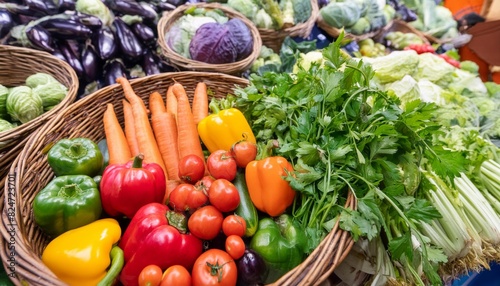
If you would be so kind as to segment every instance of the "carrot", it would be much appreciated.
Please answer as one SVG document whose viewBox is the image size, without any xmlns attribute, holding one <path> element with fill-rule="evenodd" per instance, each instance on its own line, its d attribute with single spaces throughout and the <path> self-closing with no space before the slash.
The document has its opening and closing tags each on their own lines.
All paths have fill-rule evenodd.
<svg viewBox="0 0 500 286">
<path fill-rule="evenodd" d="M 158 114 L 164 112 L 166 112 L 166 108 L 161 95 L 159 92 L 155 91 L 156 92 L 151 93 L 149 99 L 149 109 L 151 113 L 151 115 Z"/>
<path fill-rule="evenodd" d="M 103 122 L 106 140 L 107 141 L 109 156 L 109 164 L 125 164 L 130 160 L 132 156 L 128 145 L 127 140 L 118 120 L 112 103 L 108 103 L 107 108 L 103 115 Z"/>
<path fill-rule="evenodd" d="M 175 96 L 172 91 L 173 86 L 169 86 L 166 96 L 166 111 L 174 115 L 174 116 L 177 120 L 177 100 Z"/>
<path fill-rule="evenodd" d="M 194 119 L 196 125 L 204 118 L 208 116 L 208 104 L 209 106 L 208 100 L 207 87 L 205 83 L 203 82 L 199 82 L 196 87 L 194 93 L 192 105 L 192 111 Z"/>
<path fill-rule="evenodd" d="M 151 163 L 156 163 L 162 167 L 164 171 L 166 179 L 168 179 L 167 172 L 152 129 L 146 107 L 143 100 L 135 93 L 129 81 L 124 77 L 120 77 L 116 80 L 122 87 L 125 97 L 130 103 L 133 112 L 135 132 L 140 153 L 144 154 L 144 161 Z"/>
<path fill-rule="evenodd" d="M 177 100 L 177 122 L 178 140 L 179 158 L 181 159 L 185 156 L 192 154 L 197 155 L 204 160 L 204 156 L 196 124 L 195 124 L 188 97 L 184 88 L 180 83 L 174 83 L 172 90 Z"/>
<path fill-rule="evenodd" d="M 152 126 L 155 134 L 156 140 L 166 168 L 169 179 L 175 180 L 179 180 L 178 170 L 179 158 L 177 136 L 177 128 L 175 119 L 173 114 L 167 112 L 155 113 L 153 111 L 151 118 Z"/>
<path fill-rule="evenodd" d="M 124 99 L 123 101 L 122 99 L 123 106 L 125 134 L 129 149 L 132 157 L 134 157 L 139 154 L 139 148 L 135 132 L 134 119 L 133 115 L 132 108 L 129 102 Z"/>
</svg>

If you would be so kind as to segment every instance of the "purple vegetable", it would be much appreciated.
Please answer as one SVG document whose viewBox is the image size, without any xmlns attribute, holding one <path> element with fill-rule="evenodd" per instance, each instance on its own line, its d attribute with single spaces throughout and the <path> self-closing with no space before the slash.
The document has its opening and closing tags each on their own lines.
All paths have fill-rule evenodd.
<svg viewBox="0 0 500 286">
<path fill-rule="evenodd" d="M 104 67 L 104 84 L 105 86 L 115 84 L 118 77 L 124 77 L 129 78 L 129 74 L 128 74 L 124 65 L 121 59 L 115 58 L 117 59 L 113 59 L 107 63 Z"/>
<path fill-rule="evenodd" d="M 11 13 L 6 10 L 2 10 L 4 9 L 0 10 L 0 38 L 2 38 L 6 36 L 10 31 L 15 24 L 15 23 L 11 14 Z"/>
<path fill-rule="evenodd" d="M 104 3 L 112 10 L 123 14 L 136 15 L 140 16 L 144 19 L 150 20 L 154 20 L 157 16 L 157 14 L 151 6 L 148 6 L 134 0 L 108 0 Z"/>
<path fill-rule="evenodd" d="M 77 13 L 73 15 L 72 15 L 70 19 L 78 22 L 84 25 L 92 30 L 96 30 L 102 28 L 102 21 L 97 17 L 93 15 L 82 13 Z"/>
<path fill-rule="evenodd" d="M 114 34 L 109 27 L 104 27 L 99 30 L 94 38 L 94 45 L 96 49 L 97 53 L 102 60 L 107 60 L 112 58 L 116 54 L 117 50 L 117 43 L 115 39 L 115 35 Z"/>
<path fill-rule="evenodd" d="M 54 52 L 54 47 L 52 38 L 49 32 L 45 29 L 39 25 L 36 25 L 31 27 L 26 31 L 26 35 L 31 44 L 38 49 L 49 52 Z"/>
<path fill-rule="evenodd" d="M 267 275 L 267 268 L 262 258 L 254 251 L 250 249 L 246 249 L 242 258 L 239 259 L 237 263 L 238 273 L 238 285 L 257 285 L 264 284 L 264 280 Z"/>
<path fill-rule="evenodd" d="M 86 39 L 90 37 L 92 33 L 91 29 L 77 21 L 69 19 L 64 19 L 54 18 L 42 22 L 41 24 L 46 30 L 50 32 L 53 37 L 60 39 Z"/>
<path fill-rule="evenodd" d="M 230 19 L 226 24 L 212 23 L 208 23 L 204 24 L 198 28 L 194 36 L 191 40 L 189 50 L 192 59 L 212 64 L 220 64 L 231 63 L 242 59 L 246 57 L 251 53 L 253 44 L 253 38 L 247 26 L 240 19 Z"/>
<path fill-rule="evenodd" d="M 59 12 L 70 11 L 75 10 L 76 0 L 59 0 Z"/>
<path fill-rule="evenodd" d="M 143 55 L 145 50 L 142 43 L 136 36 L 131 29 L 123 20 L 119 18 L 115 18 L 113 22 L 113 26 L 115 27 L 116 35 L 117 40 L 123 55 L 128 59 L 133 60 L 138 58 Z"/>
<path fill-rule="evenodd" d="M 59 48 L 61 52 L 66 60 L 67 63 L 74 69 L 76 73 L 79 78 L 83 76 L 84 74 L 84 69 L 79 57 L 79 53 L 75 53 L 72 47 L 71 43 L 65 40 L 63 40 L 59 42 Z"/>
<path fill-rule="evenodd" d="M 25 4 L 32 10 L 47 15 L 52 15 L 57 13 L 58 12 L 58 8 L 52 0 L 24 0 Z"/>
<path fill-rule="evenodd" d="M 251 33 L 249 29 L 244 22 L 239 19 L 235 18 L 230 20 L 225 24 L 229 29 L 233 43 L 237 50 L 237 61 L 241 60 L 249 56 L 253 49 L 253 38 Z"/>
<path fill-rule="evenodd" d="M 83 49 L 82 51 L 81 58 L 81 62 L 83 67 L 84 73 L 84 77 L 87 82 L 91 82 L 95 80 L 99 77 L 99 73 L 101 72 L 100 67 L 101 66 L 99 57 L 98 56 L 90 44 L 86 44 Z"/>
<path fill-rule="evenodd" d="M 146 75 L 149 75 L 158 74 L 161 72 L 160 67 L 160 60 L 152 51 L 148 49 L 143 57 L 142 68 Z"/>
<path fill-rule="evenodd" d="M 131 28 L 135 35 L 144 43 L 150 45 L 150 44 L 154 44 L 156 38 L 155 33 L 153 29 L 147 25 L 141 22 L 137 22 L 137 23 L 132 24 Z"/>
</svg>

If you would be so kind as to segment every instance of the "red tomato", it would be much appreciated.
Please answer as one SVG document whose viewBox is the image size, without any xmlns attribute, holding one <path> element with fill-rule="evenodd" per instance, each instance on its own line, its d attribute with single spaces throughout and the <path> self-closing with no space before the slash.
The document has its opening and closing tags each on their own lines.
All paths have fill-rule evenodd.
<svg viewBox="0 0 500 286">
<path fill-rule="evenodd" d="M 231 181 L 236 177 L 237 169 L 237 165 L 235 159 L 230 151 L 221 150 L 217 150 L 209 155 L 207 159 L 207 167 L 210 174 L 216 179 L 225 179 Z"/>
<path fill-rule="evenodd" d="M 166 269 L 163 275 L 160 286 L 191 286 L 192 281 L 190 272 L 183 266 L 181 265 L 173 265 Z"/>
<path fill-rule="evenodd" d="M 205 240 L 209 240 L 213 239 L 218 235 L 222 228 L 223 216 L 221 212 L 218 209 L 211 205 L 207 205 L 202 207 L 198 209 L 189 217 L 188 222 L 188 228 L 191 233 L 195 236 L 201 239 Z"/>
<path fill-rule="evenodd" d="M 206 204 L 208 202 L 208 198 L 206 194 L 199 190 L 192 184 L 182 183 L 175 188 L 170 194 L 169 199 L 169 204 L 174 210 L 179 211 L 184 211 L 195 210 Z"/>
<path fill-rule="evenodd" d="M 232 257 L 225 251 L 217 249 L 209 249 L 199 256 L 194 265 L 192 272 L 192 278 L 193 286 L 232 286 L 236 285 L 237 279 L 237 266 Z"/>
<path fill-rule="evenodd" d="M 138 279 L 138 285 L 141 286 L 159 286 L 162 280 L 162 270 L 159 266 L 155 265 L 149 265 L 145 267 L 144 267 L 140 273 Z"/>
<path fill-rule="evenodd" d="M 196 182 L 195 186 L 197 189 L 202 191 L 206 193 L 204 194 L 208 194 L 208 191 L 213 181 L 215 181 L 215 178 L 209 175 L 208 176 L 204 176 L 202 179 L 197 182 Z"/>
<path fill-rule="evenodd" d="M 240 198 L 238 190 L 231 182 L 225 179 L 216 179 L 211 185 L 209 189 L 208 194 L 209 200 L 212 205 L 222 212 L 229 212 L 235 210 L 238 206 L 240 202 Z"/>
<path fill-rule="evenodd" d="M 244 236 L 246 229 L 246 222 L 242 217 L 235 215 L 229 215 L 223 219 L 222 229 L 225 235 L 228 236 L 233 235 L 237 235 L 241 237 Z"/>
<path fill-rule="evenodd" d="M 180 159 L 178 167 L 179 169 L 179 176 L 183 181 L 187 183 L 194 184 L 204 176 L 205 170 L 205 163 L 203 159 L 196 155 L 192 154 L 184 157 Z"/>
<path fill-rule="evenodd" d="M 236 161 L 237 166 L 243 168 L 245 168 L 248 163 L 254 160 L 255 160 L 257 153 L 257 145 L 252 142 L 248 141 L 239 141 L 232 146 L 231 150 L 234 157 Z"/>
<path fill-rule="evenodd" d="M 245 249 L 245 243 L 243 240 L 241 236 L 235 235 L 231 235 L 226 238 L 225 245 L 225 249 L 228 254 L 234 259 L 236 260 L 240 258 L 244 255 Z"/>
</svg>

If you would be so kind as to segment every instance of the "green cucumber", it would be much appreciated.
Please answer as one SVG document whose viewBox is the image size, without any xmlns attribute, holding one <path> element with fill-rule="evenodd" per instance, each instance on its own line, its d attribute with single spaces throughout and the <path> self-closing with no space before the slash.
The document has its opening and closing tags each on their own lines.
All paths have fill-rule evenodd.
<svg viewBox="0 0 500 286">
<path fill-rule="evenodd" d="M 243 218 L 246 223 L 246 227 L 245 236 L 250 237 L 254 235 L 257 230 L 258 224 L 258 215 L 257 210 L 251 200 L 245 179 L 245 175 L 244 170 L 238 170 L 237 174 L 235 178 L 232 182 L 238 190 L 240 198 L 240 203 L 236 210 L 235 209 L 235 214 Z"/>
</svg>

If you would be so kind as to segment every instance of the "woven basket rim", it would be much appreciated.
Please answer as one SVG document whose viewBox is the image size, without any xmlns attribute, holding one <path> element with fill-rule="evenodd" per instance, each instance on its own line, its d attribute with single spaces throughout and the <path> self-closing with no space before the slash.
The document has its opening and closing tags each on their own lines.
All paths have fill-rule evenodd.
<svg viewBox="0 0 500 286">
<path fill-rule="evenodd" d="M 415 28 L 404 21 L 399 19 L 394 19 L 393 21 L 380 30 L 378 34 L 373 37 L 378 40 L 383 40 L 383 39 L 388 32 L 393 31 L 399 31 L 404 30 L 401 32 L 406 33 L 412 33 L 418 36 L 424 43 L 429 44 L 430 42 L 422 32 L 416 29 Z"/>
<path fill-rule="evenodd" d="M 35 128 L 52 116 L 57 113 L 68 105 L 68 103 L 72 103 L 76 98 L 79 86 L 79 81 L 75 71 L 68 63 L 52 55 L 47 52 L 36 50 L 29 48 L 6 45 L 0 45 L 0 52 L 13 52 L 28 55 L 35 55 L 39 61 L 51 61 L 62 67 L 67 73 L 72 83 L 70 86 L 66 86 L 68 89 L 66 96 L 60 103 L 50 110 L 44 113 L 38 117 L 30 121 L 20 125 L 14 128 L 0 133 L 0 141 L 4 141 L 16 138 L 21 134 Z M 23 60 L 22 58 L 17 60 Z"/>
<path fill-rule="evenodd" d="M 359 41 L 374 37 L 375 36 L 386 27 L 389 25 L 391 25 L 392 21 L 391 21 L 381 28 L 361 35 L 357 35 L 344 31 L 344 39 L 348 39 L 352 40 Z M 319 28 L 323 30 L 329 35 L 335 38 L 339 36 L 343 29 L 339 29 L 331 26 L 326 23 L 321 16 L 319 12 L 316 22 Z"/>
<path fill-rule="evenodd" d="M 163 57 L 171 64 L 180 69 L 211 72 L 218 72 L 230 74 L 240 74 L 247 70 L 253 63 L 259 55 L 262 44 L 262 39 L 255 25 L 242 14 L 230 8 L 217 3 L 191 3 L 184 4 L 169 12 L 165 12 L 157 23 L 158 35 L 158 44 L 161 49 Z M 183 16 L 185 11 L 194 6 L 198 8 L 219 9 L 225 13 L 230 18 L 237 18 L 243 21 L 250 31 L 253 38 L 253 45 L 251 54 L 245 58 L 236 62 L 224 64 L 211 64 L 186 58 L 174 51 L 166 42 L 166 34 L 179 18 Z"/>
<path fill-rule="evenodd" d="M 96 119 L 90 118 L 86 111 L 92 110 L 95 116 L 101 117 L 106 103 L 121 101 L 123 91 L 119 83 L 105 87 L 83 98 L 52 118 L 29 138 L 24 148 L 11 166 L 9 174 L 15 174 L 16 183 L 13 190 L 9 188 L 8 181 L 4 184 L 6 192 L 0 226 L 0 232 L 4 243 L 0 253 L 4 267 L 8 264 L 7 260 L 9 251 L 5 242 L 9 240 L 12 234 L 8 232 L 9 225 L 15 223 L 19 228 L 14 233 L 16 241 L 16 251 L 19 277 L 13 278 L 16 283 L 21 283 L 17 279 L 22 279 L 33 285 L 64 285 L 41 261 L 35 250 L 46 245 L 47 241 L 36 240 L 41 231 L 34 225 L 31 210 L 34 196 L 53 175 L 48 169 L 44 152 L 47 142 L 54 142 L 59 137 L 64 138 L 77 136 L 83 132 L 94 132 L 86 129 L 82 131 L 80 126 L 88 126 L 83 123 L 95 126 Z M 353 241 L 349 233 L 340 229 L 337 223 L 332 230 L 309 257 L 301 264 L 278 280 L 275 285 L 292 284 L 310 285 L 318 284 L 326 279 L 346 256 L 352 247 Z M 132 87 L 147 86 L 148 90 L 167 83 L 179 82 L 183 85 L 182 76 L 193 78 L 204 78 L 214 86 L 218 83 L 223 83 L 227 86 L 248 85 L 249 81 L 245 79 L 221 73 L 211 73 L 190 71 L 158 74 L 130 80 Z M 350 193 L 345 206 L 351 208 L 356 208 L 356 198 Z M 8 216 L 7 206 L 11 203 L 15 208 L 14 216 Z M 46 170 L 34 170 L 41 160 Z M 146 91 L 136 93 L 143 98 L 147 98 Z M 82 122 L 77 116 L 82 116 L 87 119 Z M 220 93 L 232 93 L 233 89 L 225 91 Z M 43 182 L 37 181 L 39 177 L 43 177 Z"/>
</svg>

